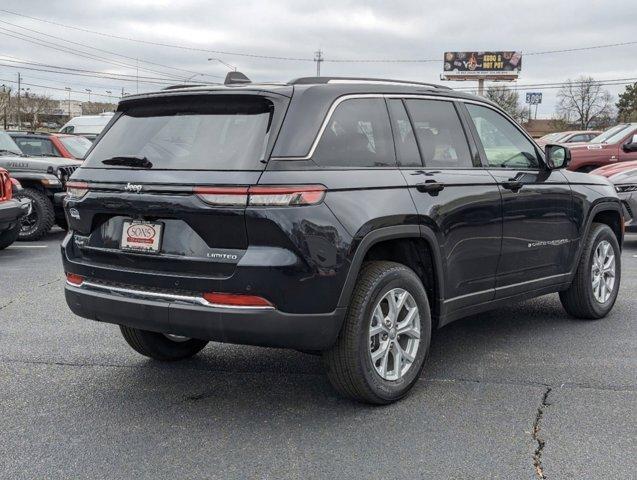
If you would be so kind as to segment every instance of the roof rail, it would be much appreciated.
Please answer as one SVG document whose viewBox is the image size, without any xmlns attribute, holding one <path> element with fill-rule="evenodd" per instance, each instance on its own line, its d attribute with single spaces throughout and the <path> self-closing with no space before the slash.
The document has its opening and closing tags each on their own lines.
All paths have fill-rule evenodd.
<svg viewBox="0 0 637 480">
<path fill-rule="evenodd" d="M 430 83 L 412 81 L 374 78 L 356 77 L 304 77 L 300 78 L 294 79 L 289 82 L 290 85 L 308 84 L 351 83 L 387 84 L 402 85 L 423 86 L 427 87 L 447 90 L 451 90 L 451 88 L 446 86 Z"/>
<path fill-rule="evenodd" d="M 174 85 L 171 85 L 164 88 L 161 90 L 169 90 L 185 88 L 192 87 L 199 87 L 206 86 L 206 84 L 178 84 Z"/>
</svg>

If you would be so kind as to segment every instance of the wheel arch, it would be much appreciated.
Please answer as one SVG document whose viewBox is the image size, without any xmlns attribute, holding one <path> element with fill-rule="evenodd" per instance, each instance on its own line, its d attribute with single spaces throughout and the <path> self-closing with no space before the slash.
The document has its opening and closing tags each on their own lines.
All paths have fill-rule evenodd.
<svg viewBox="0 0 637 480">
<path fill-rule="evenodd" d="M 586 222 L 586 226 L 579 241 L 578 252 L 575 258 L 570 274 L 570 279 L 572 280 L 576 272 L 585 244 L 593 223 L 603 223 L 609 226 L 615 234 L 621 249 L 623 243 L 624 227 L 623 211 L 620 203 L 612 201 L 603 201 L 592 206 L 587 216 Z"/>
<path fill-rule="evenodd" d="M 441 256 L 435 234 L 430 228 L 420 225 L 398 225 L 379 228 L 370 232 L 361 239 L 350 262 L 350 267 L 338 303 L 338 307 L 348 307 L 363 262 L 367 260 L 390 260 L 399 262 L 413 269 L 422 280 L 428 295 L 432 311 L 432 319 L 435 328 L 441 314 L 444 286 L 443 281 L 444 277 Z M 427 248 L 429 255 L 428 259 L 423 250 L 423 246 Z"/>
</svg>

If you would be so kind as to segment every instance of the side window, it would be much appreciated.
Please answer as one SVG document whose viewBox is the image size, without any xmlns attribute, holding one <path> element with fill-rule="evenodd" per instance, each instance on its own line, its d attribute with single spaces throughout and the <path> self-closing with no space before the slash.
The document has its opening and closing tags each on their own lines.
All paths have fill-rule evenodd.
<svg viewBox="0 0 637 480">
<path fill-rule="evenodd" d="M 568 140 L 567 143 L 584 142 L 588 141 L 589 140 L 589 136 L 586 134 L 578 134 L 576 135 L 575 135 Z"/>
<path fill-rule="evenodd" d="M 389 99 L 388 103 L 392 121 L 392 127 L 398 163 L 402 166 L 421 167 L 422 163 L 412 126 L 404 106 L 402 100 L 398 99 Z"/>
<path fill-rule="evenodd" d="M 418 142 L 425 166 L 446 168 L 455 167 L 473 167 L 467 140 L 464 131 L 453 103 L 448 101 L 428 100 L 407 100 L 407 107 L 414 125 Z"/>
<path fill-rule="evenodd" d="M 539 168 L 536 150 L 531 141 L 526 138 L 507 118 L 489 108 L 471 104 L 466 104 L 467 108 L 476 128 L 482 144 L 490 167 L 505 168 Z"/>
<path fill-rule="evenodd" d="M 387 107 L 383 98 L 348 99 L 339 104 L 329 120 L 313 156 L 314 161 L 324 167 L 383 167 L 396 165 L 393 142 L 389 122 Z"/>
</svg>

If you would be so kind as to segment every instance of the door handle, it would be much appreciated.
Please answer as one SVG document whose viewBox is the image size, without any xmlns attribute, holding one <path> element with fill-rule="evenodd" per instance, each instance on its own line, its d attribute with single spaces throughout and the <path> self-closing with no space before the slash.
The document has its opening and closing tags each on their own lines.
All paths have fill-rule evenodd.
<svg viewBox="0 0 637 480">
<path fill-rule="evenodd" d="M 512 179 L 510 179 L 507 181 L 502 182 L 502 187 L 511 191 L 516 192 L 522 188 L 523 184 L 519 181 Z"/>
<path fill-rule="evenodd" d="M 424 183 L 416 184 L 416 188 L 418 192 L 424 193 L 428 193 L 432 196 L 437 196 L 439 192 L 445 188 L 445 185 L 437 182 L 433 180 L 428 180 Z"/>
</svg>

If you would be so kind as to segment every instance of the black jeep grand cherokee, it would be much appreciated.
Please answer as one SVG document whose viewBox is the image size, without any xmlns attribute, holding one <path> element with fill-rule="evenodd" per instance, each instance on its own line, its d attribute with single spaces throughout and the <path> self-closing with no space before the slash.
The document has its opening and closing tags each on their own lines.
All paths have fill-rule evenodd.
<svg viewBox="0 0 637 480">
<path fill-rule="evenodd" d="M 139 353 L 162 361 L 194 356 L 211 340 L 322 352 L 330 380 L 340 393 L 362 401 L 380 404 L 398 400 L 414 385 L 425 363 L 433 330 L 459 318 L 522 299 L 557 292 L 568 314 L 585 319 L 601 318 L 611 310 L 619 290 L 623 222 L 621 206 L 612 186 L 603 178 L 564 170 L 570 154 L 561 146 L 547 146 L 545 154 L 504 112 L 486 100 L 434 85 L 364 79 L 304 78 L 285 84 L 235 83 L 231 78 L 226 85 L 177 88 L 124 98 L 112 121 L 67 185 L 66 213 L 71 230 L 62 244 L 68 306 L 81 317 L 118 324 L 125 339 Z"/>
</svg>

